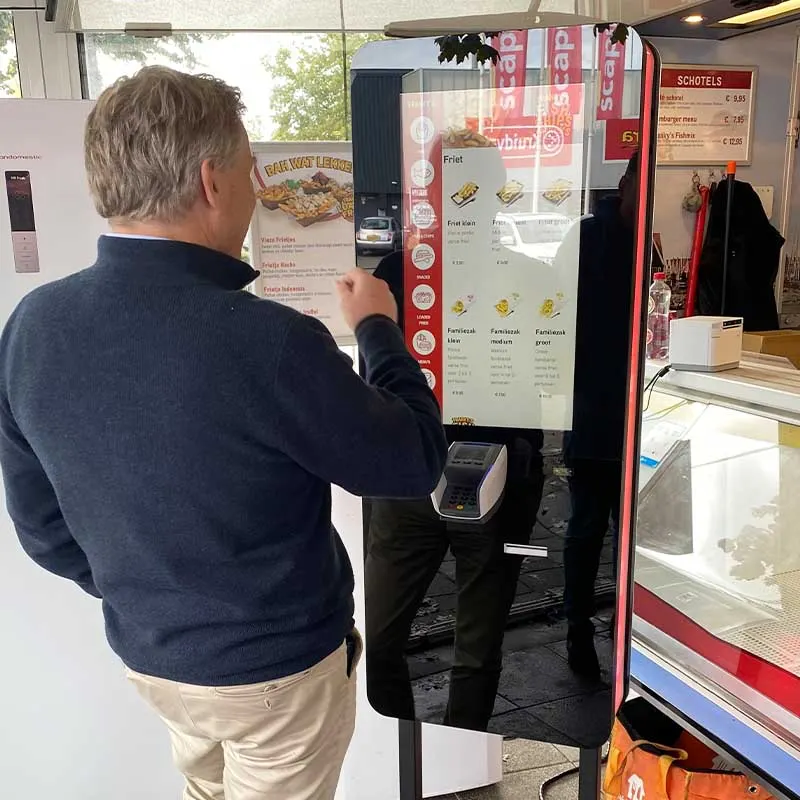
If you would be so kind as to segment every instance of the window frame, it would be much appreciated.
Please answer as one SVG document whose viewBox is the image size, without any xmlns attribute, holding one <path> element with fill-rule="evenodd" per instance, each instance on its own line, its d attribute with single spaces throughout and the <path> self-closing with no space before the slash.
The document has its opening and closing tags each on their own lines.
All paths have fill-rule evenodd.
<svg viewBox="0 0 800 800">
<path fill-rule="evenodd" d="M 42 0 L 0 0 L 0 10 L 11 10 L 17 56 L 17 62 L 22 98 L 82 99 L 80 72 L 76 34 L 56 33 L 54 23 L 46 23 Z"/>
</svg>

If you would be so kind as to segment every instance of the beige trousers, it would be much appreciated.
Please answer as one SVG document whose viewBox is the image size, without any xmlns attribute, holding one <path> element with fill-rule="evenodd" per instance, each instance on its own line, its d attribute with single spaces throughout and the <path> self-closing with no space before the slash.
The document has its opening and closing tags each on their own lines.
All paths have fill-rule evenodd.
<svg viewBox="0 0 800 800">
<path fill-rule="evenodd" d="M 354 731 L 356 696 L 356 656 L 350 678 L 347 675 L 347 647 L 343 647 L 306 672 L 273 682 L 232 687 L 200 687 L 146 676 L 128 670 L 128 677 L 147 702 L 159 713 L 170 732 L 175 763 L 187 781 L 183 800 L 333 800 L 343 761 Z"/>
</svg>

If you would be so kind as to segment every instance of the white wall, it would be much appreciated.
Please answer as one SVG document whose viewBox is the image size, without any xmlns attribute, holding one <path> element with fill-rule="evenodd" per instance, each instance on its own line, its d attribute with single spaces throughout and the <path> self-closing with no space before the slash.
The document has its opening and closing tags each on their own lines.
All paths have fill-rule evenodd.
<svg viewBox="0 0 800 800">
<path fill-rule="evenodd" d="M 168 740 L 160 724 L 126 684 L 121 666 L 106 643 L 100 604 L 67 582 L 45 573 L 23 554 L 4 506 L 0 511 L 0 633 L 2 637 L 0 680 L 5 690 L 0 731 L 0 770 L 3 776 L 3 796 L 36 800 L 57 797 L 67 800 L 99 800 L 178 796 L 179 782 L 170 764 Z M 24 169 L 30 172 L 39 238 L 40 274 L 15 274 L 5 191 L 0 197 L 0 326 L 23 295 L 43 283 L 60 278 L 92 263 L 96 238 L 107 226 L 96 215 L 89 198 L 82 166 L 82 133 L 90 103 L 50 100 L 0 100 L 0 161 L 5 169 Z"/>
</svg>

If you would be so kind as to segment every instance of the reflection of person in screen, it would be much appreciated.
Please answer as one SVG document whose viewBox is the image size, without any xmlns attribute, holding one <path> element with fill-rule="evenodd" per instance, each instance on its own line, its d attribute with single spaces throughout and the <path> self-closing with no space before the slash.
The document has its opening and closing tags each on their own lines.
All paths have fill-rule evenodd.
<svg viewBox="0 0 800 800">
<path fill-rule="evenodd" d="M 454 526 L 439 519 L 428 497 L 413 501 L 375 500 L 371 507 L 365 572 L 368 691 L 371 704 L 384 715 L 406 719 L 415 719 L 414 699 L 405 654 L 414 618 L 449 549 L 455 560 L 456 597 L 455 639 L 448 703 L 444 718 L 445 725 L 485 731 L 493 711 L 502 668 L 502 648 L 505 628 L 516 590 L 522 558 L 504 554 L 504 543 L 528 544 L 533 530 L 543 491 L 542 430 L 530 429 L 445 425 L 448 441 L 496 442 L 508 446 L 509 464 L 505 496 L 497 513 L 487 524 Z M 539 313 L 533 298 L 538 291 L 553 292 L 560 284 L 551 266 L 506 248 L 500 254 L 503 265 L 483 274 L 487 286 L 499 288 L 504 282 L 519 287 L 530 302 L 517 310 L 517 315 Z M 387 281 L 398 303 L 400 324 L 403 324 L 403 256 L 400 251 L 384 258 L 374 275 Z M 501 186 L 506 172 L 498 150 L 483 155 Z"/>
<path fill-rule="evenodd" d="M 414 501 L 374 500 L 371 505 L 365 574 L 368 689 L 371 704 L 383 715 L 405 719 L 415 719 L 414 699 L 405 654 L 414 618 L 449 548 L 455 558 L 457 598 L 454 653 L 449 696 L 444 725 L 485 731 L 493 710 L 502 667 L 502 646 L 506 622 L 514 597 L 522 559 L 504 554 L 503 543 L 528 543 L 542 496 L 542 431 L 446 425 L 448 441 L 487 441 L 507 444 L 510 461 L 505 497 L 497 514 L 485 525 L 451 527 L 438 517 L 428 497 Z M 403 254 L 399 251 L 384 258 L 374 275 L 387 281 L 398 303 L 400 322 L 403 318 Z"/>
<path fill-rule="evenodd" d="M 568 621 L 568 661 L 574 672 L 589 678 L 598 678 L 601 672 L 594 642 L 594 589 L 604 542 L 611 520 L 615 563 L 621 487 L 621 470 L 628 370 L 631 308 L 631 288 L 634 265 L 634 231 L 639 153 L 633 155 L 619 185 L 619 196 L 602 199 L 594 215 L 583 220 L 569 231 L 556 257 L 556 263 L 572 264 L 579 248 L 579 276 L 573 430 L 565 435 L 564 457 L 571 474 L 569 481 L 572 509 L 565 545 L 565 611 Z"/>
</svg>

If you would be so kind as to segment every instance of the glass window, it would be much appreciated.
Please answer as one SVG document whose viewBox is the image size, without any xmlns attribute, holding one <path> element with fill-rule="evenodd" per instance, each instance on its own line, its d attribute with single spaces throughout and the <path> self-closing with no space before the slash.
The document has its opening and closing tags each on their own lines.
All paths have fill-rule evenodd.
<svg viewBox="0 0 800 800">
<path fill-rule="evenodd" d="M 21 91 L 18 70 L 18 65 L 13 22 L 13 13 L 9 10 L 0 10 L 0 97 L 21 97 Z"/>
<path fill-rule="evenodd" d="M 366 218 L 361 224 L 361 229 L 378 230 L 385 230 L 389 229 L 389 220 L 386 218 Z"/>
<path fill-rule="evenodd" d="M 365 42 L 382 38 L 381 34 L 348 34 L 344 39 L 338 34 L 236 33 L 205 34 L 193 33 L 155 39 L 145 39 L 119 34 L 87 34 L 84 38 L 84 72 L 88 97 L 93 99 L 117 79 L 147 65 L 162 65 L 193 73 L 209 73 L 241 89 L 246 108 L 245 125 L 252 140 L 294 140 L 303 141 L 342 140 L 350 138 L 350 65 L 354 54 Z"/>
</svg>

